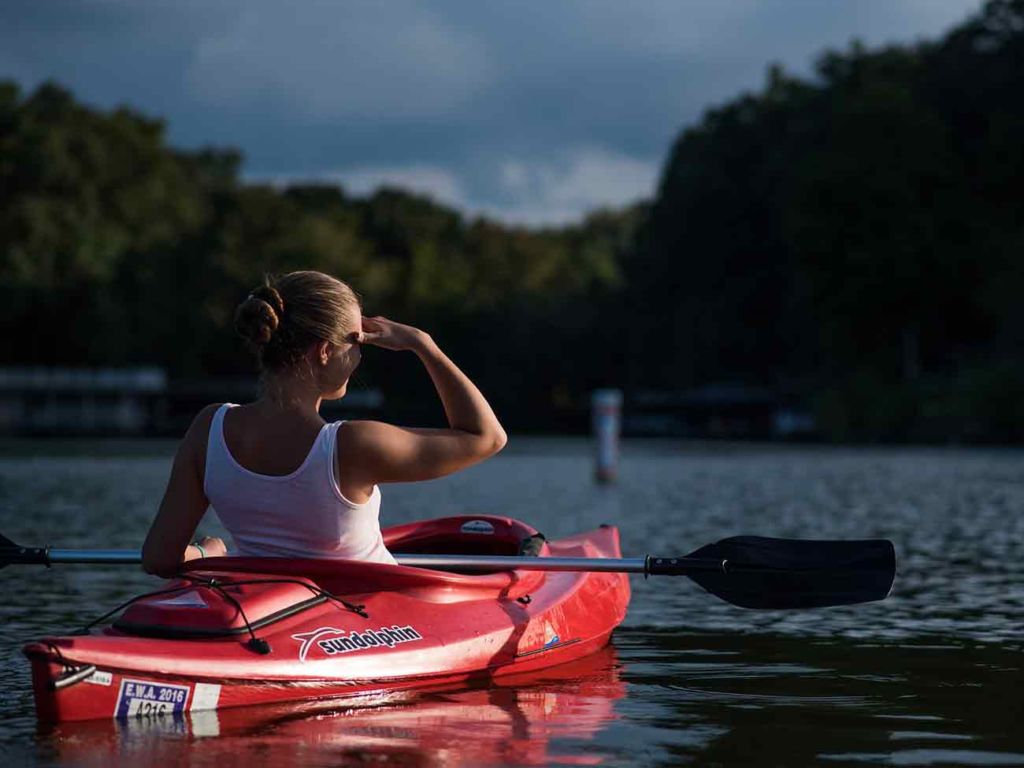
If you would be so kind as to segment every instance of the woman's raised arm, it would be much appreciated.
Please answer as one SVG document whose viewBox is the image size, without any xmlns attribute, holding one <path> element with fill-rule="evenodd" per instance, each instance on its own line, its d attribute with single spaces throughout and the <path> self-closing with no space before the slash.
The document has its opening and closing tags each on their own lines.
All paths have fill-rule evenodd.
<svg viewBox="0 0 1024 768">
<path fill-rule="evenodd" d="M 427 370 L 442 401 L 449 425 L 449 429 L 418 429 L 398 427 L 379 422 L 367 421 L 347 422 L 339 431 L 339 479 L 344 486 L 367 493 L 375 483 L 416 481 L 440 477 L 472 465 L 492 456 L 504 447 L 507 437 L 495 414 L 478 388 L 440 349 L 426 332 L 379 317 L 363 319 L 362 343 L 397 351 L 408 350 L 417 354 Z"/>
</svg>

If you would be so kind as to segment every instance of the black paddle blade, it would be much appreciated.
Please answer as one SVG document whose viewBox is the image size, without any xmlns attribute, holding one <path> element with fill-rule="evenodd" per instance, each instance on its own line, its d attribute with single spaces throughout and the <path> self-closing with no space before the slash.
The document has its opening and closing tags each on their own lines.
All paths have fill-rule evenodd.
<svg viewBox="0 0 1024 768">
<path fill-rule="evenodd" d="M 1 569 L 10 563 L 9 557 L 6 555 L 10 552 L 16 549 L 18 545 L 8 538 L 0 534 L 0 569 Z"/>
<path fill-rule="evenodd" d="M 48 550 L 44 548 L 28 548 L 20 546 L 0 533 L 0 568 L 13 564 L 42 564 L 49 565 Z"/>
<path fill-rule="evenodd" d="M 889 594 L 895 578 L 896 562 L 894 545 L 886 540 L 833 541 L 794 540 L 747 536 L 739 536 L 725 539 L 698 549 L 687 557 L 724 561 L 724 569 L 692 571 L 686 574 L 709 592 L 737 606 L 759 609 L 810 608 L 853 604 L 884 599 Z"/>
</svg>

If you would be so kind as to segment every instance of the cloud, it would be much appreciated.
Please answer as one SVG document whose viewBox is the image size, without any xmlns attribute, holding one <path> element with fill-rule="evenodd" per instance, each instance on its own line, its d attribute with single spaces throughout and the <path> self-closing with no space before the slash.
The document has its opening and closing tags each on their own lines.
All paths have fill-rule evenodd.
<svg viewBox="0 0 1024 768">
<path fill-rule="evenodd" d="M 469 31 L 447 22 L 424 4 L 414 2 L 289 4 L 253 1 L 243 6 L 230 28 L 201 39 L 186 77 L 195 95 L 210 106 L 250 106 L 261 102 L 266 109 L 290 109 L 305 117 L 335 119 L 346 117 L 404 119 L 442 114 L 459 106 L 485 85 L 489 77 L 486 49 Z"/>
<path fill-rule="evenodd" d="M 464 206 L 468 203 L 464 188 L 456 174 L 443 168 L 420 165 L 390 168 L 358 168 L 338 175 L 345 188 L 358 195 L 367 195 L 382 187 L 396 187 L 422 194 L 449 205 Z"/>
<path fill-rule="evenodd" d="M 639 52 L 646 56 L 677 57 L 704 51 L 719 50 L 732 39 L 735 33 L 762 3 L 758 0 L 686 0 L 646 0 L 640 3 L 625 3 L 620 0 L 570 0 L 559 5 L 560 9 L 571 22 L 561 25 L 560 34 L 571 32 L 581 46 L 620 55 L 628 51 Z"/>
<path fill-rule="evenodd" d="M 596 147 L 581 147 L 552 162 L 523 159 L 509 159 L 500 164 L 499 181 L 503 202 L 480 206 L 477 210 L 510 222 L 532 225 L 564 224 L 582 218 L 587 212 L 600 208 L 623 206 L 653 196 L 660 166 L 660 158 L 643 160 Z"/>
<path fill-rule="evenodd" d="M 562 225 L 577 221 L 595 209 L 627 205 L 652 196 L 660 165 L 658 158 L 642 160 L 597 147 L 579 147 L 549 161 L 532 158 L 507 158 L 494 164 L 497 170 L 493 178 L 468 178 L 457 169 L 427 165 L 354 167 L 309 174 L 250 174 L 247 181 L 268 183 L 278 186 L 312 182 L 337 184 L 352 195 L 367 196 L 382 187 L 390 186 L 412 191 L 458 209 L 469 216 L 482 215 L 508 223 L 535 226 Z"/>
<path fill-rule="evenodd" d="M 455 173 L 444 168 L 425 165 L 412 165 L 397 167 L 357 167 L 341 170 L 333 170 L 309 174 L 246 174 L 246 180 L 251 182 L 266 183 L 281 187 L 295 184 L 310 183 L 334 184 L 343 188 L 347 193 L 359 196 L 369 196 L 382 187 L 396 187 L 432 198 L 438 202 L 457 207 L 464 207 L 468 202 L 463 185 Z"/>
<path fill-rule="evenodd" d="M 10 50 L 0 48 L 0 79 L 12 79 L 19 83 L 22 87 L 31 88 L 38 82 L 32 67 L 23 59 Z"/>
<path fill-rule="evenodd" d="M 981 0 L 684 0 L 564 0 L 528 3 L 445 0 L 333 1 L 219 0 L 215 2 L 110 0 L 0 1 L 0 76 L 14 76 L 27 88 L 50 76 L 74 89 L 77 96 L 98 107 L 126 103 L 168 120 L 170 140 L 184 148 L 213 143 L 241 148 L 248 177 L 266 180 L 311 179 L 337 181 L 356 193 L 381 184 L 403 185 L 466 211 L 522 223 L 561 223 L 596 207 L 626 203 L 652 193 L 658 169 L 678 132 L 708 108 L 762 85 L 768 63 L 781 61 L 790 72 L 808 76 L 819 53 L 860 38 L 868 45 L 935 37 L 981 7 Z"/>
<path fill-rule="evenodd" d="M 893 10 L 899 20 L 899 25 L 904 28 L 908 27 L 920 30 L 910 39 L 932 38 L 946 31 L 953 22 L 962 21 L 969 12 L 977 12 L 981 10 L 985 0 L 899 0 L 893 3 Z M 908 39 L 904 34 L 898 38 L 893 37 L 892 42 Z"/>
</svg>

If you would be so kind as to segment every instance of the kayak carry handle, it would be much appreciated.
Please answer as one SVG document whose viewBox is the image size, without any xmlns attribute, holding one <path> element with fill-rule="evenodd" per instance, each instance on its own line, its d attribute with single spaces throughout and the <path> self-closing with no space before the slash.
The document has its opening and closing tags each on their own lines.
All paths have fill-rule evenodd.
<svg viewBox="0 0 1024 768">
<path fill-rule="evenodd" d="M 88 664 L 83 666 L 74 668 L 60 676 L 48 682 L 48 688 L 55 691 L 67 687 L 74 685 L 92 676 L 96 672 L 97 668 L 94 664 Z"/>
</svg>

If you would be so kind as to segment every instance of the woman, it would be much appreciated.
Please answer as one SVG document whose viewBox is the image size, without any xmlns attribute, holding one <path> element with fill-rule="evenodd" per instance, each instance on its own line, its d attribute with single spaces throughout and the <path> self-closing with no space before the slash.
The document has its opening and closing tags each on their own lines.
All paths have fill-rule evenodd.
<svg viewBox="0 0 1024 768">
<path fill-rule="evenodd" d="M 262 396 L 254 403 L 238 406 L 229 403 L 207 406 L 196 416 L 178 450 L 166 491 L 143 548 L 143 567 L 150 573 L 173 576 L 182 561 L 227 554 L 223 541 L 210 537 L 188 545 L 207 507 L 211 505 L 234 540 L 239 555 L 352 558 L 394 563 L 383 543 L 379 524 L 380 484 L 424 480 L 446 475 L 484 460 L 502 449 L 507 438 L 496 416 L 478 389 L 423 331 L 379 317 L 363 318 L 357 297 L 347 284 L 317 271 L 290 272 L 254 290 L 236 311 L 236 328 L 258 352 L 262 374 Z M 449 423 L 448 429 L 402 428 L 375 421 L 324 422 L 319 415 L 320 402 L 344 397 L 351 374 L 359 364 L 362 343 L 418 355 L 437 389 Z"/>
</svg>

